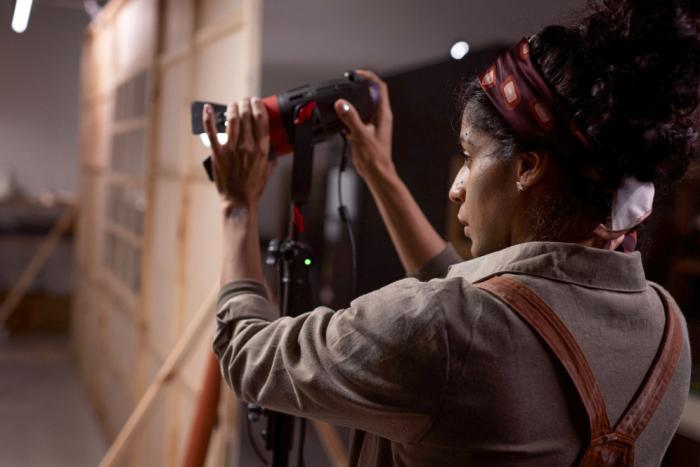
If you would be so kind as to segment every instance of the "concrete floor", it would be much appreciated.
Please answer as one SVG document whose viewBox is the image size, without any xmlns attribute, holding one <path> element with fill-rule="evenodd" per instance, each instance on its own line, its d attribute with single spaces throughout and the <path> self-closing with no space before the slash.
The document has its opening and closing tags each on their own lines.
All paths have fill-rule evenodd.
<svg viewBox="0 0 700 467">
<path fill-rule="evenodd" d="M 66 338 L 30 338 L 0 339 L 0 467 L 71 467 L 96 466 L 106 450 L 106 445 L 96 419 L 90 407 Z"/>
</svg>

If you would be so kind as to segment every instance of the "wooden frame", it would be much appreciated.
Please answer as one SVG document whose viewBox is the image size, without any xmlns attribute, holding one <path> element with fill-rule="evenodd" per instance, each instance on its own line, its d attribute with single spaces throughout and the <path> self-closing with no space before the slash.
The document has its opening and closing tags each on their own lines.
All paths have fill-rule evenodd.
<svg viewBox="0 0 700 467">
<path fill-rule="evenodd" d="M 261 65 L 261 0 L 112 0 L 87 29 L 83 46 L 81 114 L 80 203 L 81 214 L 77 230 L 76 269 L 73 332 L 83 377 L 103 428 L 112 445 L 101 465 L 175 465 L 181 462 L 210 343 L 203 324 L 212 322 L 220 256 L 218 196 L 201 169 L 200 160 L 207 152 L 189 131 L 189 102 L 196 99 L 226 102 L 259 93 Z M 230 391 L 224 391 L 221 421 L 210 443 L 207 465 L 228 464 L 240 445 L 236 424 L 238 404 Z M 313 423 L 333 466 L 344 465 L 347 457 L 343 444 L 330 424 Z M 139 165 L 139 153 L 146 159 Z"/>
<path fill-rule="evenodd" d="M 216 243 L 203 241 L 201 232 L 191 230 L 198 224 L 213 228 L 220 221 L 211 207 L 200 214 L 200 205 L 217 199 L 198 167 L 199 141 L 188 133 L 188 102 L 198 97 L 230 101 L 259 92 L 260 0 L 221 2 L 209 0 L 112 0 L 89 26 L 84 39 L 82 68 L 80 188 L 81 214 L 77 231 L 76 267 L 76 291 L 73 332 L 83 376 L 105 433 L 111 439 L 119 432 L 138 401 L 150 401 L 153 417 L 166 426 L 149 426 L 156 422 L 133 423 L 139 412 L 132 414 L 130 426 L 138 426 L 132 443 L 121 442 L 124 449 L 120 462 L 130 465 L 174 465 L 179 460 L 199 385 L 200 355 L 209 348 L 209 339 L 192 339 L 197 349 L 181 348 L 180 368 L 160 393 L 164 364 L 170 361 L 171 350 L 193 323 L 195 308 L 206 300 L 218 274 L 210 264 L 207 270 L 191 262 L 199 256 L 217 258 Z M 242 55 L 237 59 L 244 67 L 232 66 L 232 60 L 223 60 L 222 69 L 197 69 L 211 48 L 234 42 Z M 110 196 L 136 196 L 140 192 L 144 200 L 143 222 L 123 223 L 137 216 L 128 207 L 111 205 L 120 212 L 109 216 Z M 133 150 L 146 156 L 141 170 L 117 170 L 136 166 L 134 158 L 122 164 L 114 159 L 119 151 L 134 157 Z M 177 164 L 165 164 L 162 147 L 167 138 L 174 138 Z M 202 86 L 219 88 L 219 95 L 200 96 Z M 129 148 L 112 147 L 119 138 L 133 139 Z M 234 429 L 233 418 L 227 417 L 231 425 L 222 429 L 230 441 Z M 170 89 L 163 88 L 176 74 L 181 86 Z M 213 449 L 223 449 L 222 436 L 217 434 Z M 205 73 L 218 83 L 201 82 Z M 103 261 L 110 253 L 115 264 Z M 164 110 L 173 109 L 173 114 L 163 115 Z M 163 228 L 163 215 L 170 218 Z"/>
</svg>

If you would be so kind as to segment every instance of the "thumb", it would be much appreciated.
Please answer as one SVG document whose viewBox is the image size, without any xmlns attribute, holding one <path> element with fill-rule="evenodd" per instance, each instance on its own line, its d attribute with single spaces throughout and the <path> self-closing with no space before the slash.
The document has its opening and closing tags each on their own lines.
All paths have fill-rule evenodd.
<svg viewBox="0 0 700 467">
<path fill-rule="evenodd" d="M 339 118 L 348 129 L 354 138 L 366 136 L 367 131 L 367 127 L 360 117 L 355 108 L 347 101 L 343 99 L 339 99 L 334 103 L 335 110 Z"/>
</svg>

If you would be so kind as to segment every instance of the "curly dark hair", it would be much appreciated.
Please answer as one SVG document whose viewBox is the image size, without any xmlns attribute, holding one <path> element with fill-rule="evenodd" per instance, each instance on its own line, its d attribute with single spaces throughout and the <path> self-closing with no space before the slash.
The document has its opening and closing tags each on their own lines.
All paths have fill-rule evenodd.
<svg viewBox="0 0 700 467">
<path fill-rule="evenodd" d="M 531 55 L 563 106 L 571 111 L 579 127 L 595 147 L 593 154 L 577 155 L 554 155 L 568 171 L 578 198 L 593 200 L 598 214 L 608 213 L 611 194 L 625 176 L 633 176 L 640 180 L 664 184 L 677 181 L 685 172 L 696 150 L 700 76 L 700 2 L 692 0 L 603 0 L 588 3 L 592 12 L 578 24 L 568 27 L 555 25 L 546 27 L 531 39 Z M 504 154 L 534 149 L 513 131 L 497 112 L 476 80 L 471 80 L 462 93 L 461 104 L 472 125 L 497 139 Z M 590 178 L 590 171 L 581 169 L 593 166 L 599 177 Z"/>
</svg>

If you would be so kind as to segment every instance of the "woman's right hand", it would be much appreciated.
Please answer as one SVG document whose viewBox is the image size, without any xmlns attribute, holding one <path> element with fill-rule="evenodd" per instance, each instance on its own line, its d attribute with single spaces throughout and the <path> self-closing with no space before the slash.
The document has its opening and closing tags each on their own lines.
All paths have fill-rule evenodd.
<svg viewBox="0 0 700 467">
<path fill-rule="evenodd" d="M 356 110 L 345 100 L 340 100 L 335 103 L 336 112 L 349 131 L 348 138 L 352 143 L 352 153 L 353 163 L 358 173 L 367 183 L 404 268 L 410 274 L 415 273 L 431 259 L 445 249 L 445 242 L 430 224 L 406 186 L 400 179 L 396 171 L 391 157 L 393 116 L 390 106 L 387 86 L 375 73 L 365 70 L 357 70 L 357 74 L 379 85 L 380 97 L 376 113 L 369 123 L 362 122 Z"/>
<path fill-rule="evenodd" d="M 391 158 L 393 117 L 390 105 L 387 85 L 373 72 L 366 70 L 356 70 L 357 75 L 378 84 L 380 93 L 377 111 L 369 123 L 364 123 L 354 107 L 348 101 L 341 99 L 335 102 L 335 109 L 338 116 L 348 129 L 347 137 L 352 142 L 352 159 L 354 167 L 362 178 L 367 182 L 377 177 L 394 173 L 395 169 Z"/>
</svg>

